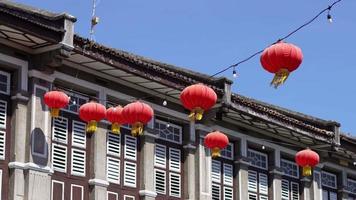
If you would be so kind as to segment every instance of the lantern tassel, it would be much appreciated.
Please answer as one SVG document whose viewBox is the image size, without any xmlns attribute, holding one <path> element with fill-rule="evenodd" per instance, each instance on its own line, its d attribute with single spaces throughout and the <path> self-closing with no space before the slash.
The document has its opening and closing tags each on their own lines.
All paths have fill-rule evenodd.
<svg viewBox="0 0 356 200">
<path fill-rule="evenodd" d="M 51 117 L 55 118 L 59 117 L 59 115 L 60 109 L 58 108 L 51 108 L 50 111 Z"/>
<path fill-rule="evenodd" d="M 136 137 L 142 135 L 143 135 L 143 123 L 139 122 L 137 122 L 133 124 L 131 130 L 131 132 L 132 136 Z"/>
<path fill-rule="evenodd" d="M 212 158 L 216 158 L 221 156 L 220 151 L 221 151 L 220 148 L 216 147 L 215 146 L 212 150 Z"/>
<path fill-rule="evenodd" d="M 92 121 L 89 121 L 87 126 L 86 131 L 90 133 L 94 133 L 97 129 L 97 122 L 94 120 L 90 120 Z"/>
<path fill-rule="evenodd" d="M 196 108 L 194 108 L 189 115 L 190 116 L 188 116 L 191 121 L 195 121 L 196 120 L 198 121 L 202 119 L 204 112 L 204 110 L 202 108 L 198 107 Z"/>
<path fill-rule="evenodd" d="M 289 75 L 289 71 L 287 69 L 281 68 L 283 69 L 280 69 L 277 73 L 276 72 L 274 77 L 270 84 L 274 86 L 274 88 L 278 88 L 278 86 L 282 85 L 287 79 Z"/>
<path fill-rule="evenodd" d="M 312 174 L 312 170 L 311 166 L 305 166 L 304 165 L 303 170 L 302 174 L 303 172 L 303 176 L 311 176 Z"/>
<path fill-rule="evenodd" d="M 114 134 L 120 134 L 120 129 L 121 125 L 118 123 L 116 122 L 111 125 L 111 129 Z"/>
</svg>

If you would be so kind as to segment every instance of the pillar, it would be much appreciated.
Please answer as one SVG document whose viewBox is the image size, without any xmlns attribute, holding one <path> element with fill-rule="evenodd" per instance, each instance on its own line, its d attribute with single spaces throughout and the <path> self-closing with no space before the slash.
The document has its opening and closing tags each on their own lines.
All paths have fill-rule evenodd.
<svg viewBox="0 0 356 200">
<path fill-rule="evenodd" d="M 283 173 L 280 166 L 280 151 L 279 149 L 275 149 L 273 153 L 273 160 L 274 164 L 269 172 L 270 175 L 269 178 L 272 183 L 272 190 L 270 190 L 270 194 L 271 193 L 273 197 L 272 199 L 274 200 L 278 200 L 282 199 L 281 189 L 282 185 L 282 177 Z"/>
<path fill-rule="evenodd" d="M 322 194 L 321 177 L 321 170 L 322 166 L 318 165 L 317 167 L 314 167 L 313 174 L 313 181 L 311 187 L 311 191 L 310 196 L 314 198 L 309 198 L 311 199 L 322 199 Z"/>
<path fill-rule="evenodd" d="M 338 175 L 338 198 L 341 200 L 348 200 L 347 183 L 347 172 L 345 171 L 341 171 Z"/>
<path fill-rule="evenodd" d="M 204 131 L 198 130 L 197 133 L 199 140 L 197 152 L 198 156 L 198 165 L 196 165 L 196 169 L 195 170 L 199 175 L 199 197 L 196 199 L 205 200 L 211 200 L 212 198 L 211 177 L 211 164 L 212 160 L 211 159 L 210 150 L 204 147 L 203 140 L 204 139 L 199 136 L 203 136 L 207 133 Z"/>
<path fill-rule="evenodd" d="M 237 153 L 238 156 L 234 157 L 237 159 L 234 162 L 235 166 L 234 166 L 236 171 L 238 172 L 237 180 L 238 184 L 238 188 L 235 193 L 235 196 L 239 197 L 236 199 L 248 199 L 248 169 L 250 165 L 250 164 L 247 157 L 247 141 L 245 137 L 242 137 L 239 143 L 239 148 L 234 148 L 239 150 Z"/>
<path fill-rule="evenodd" d="M 197 166 L 196 161 L 199 159 L 195 159 L 198 157 L 197 154 L 195 127 L 195 125 L 194 121 L 190 122 L 188 132 L 186 128 L 183 135 L 189 135 L 186 139 L 186 145 L 183 146 L 184 150 L 184 156 L 185 156 L 183 160 L 184 162 L 184 187 L 185 195 L 184 199 L 189 200 L 193 200 L 197 199 L 198 193 L 197 195 L 196 184 L 198 177 L 197 179 L 196 166 Z"/>
</svg>

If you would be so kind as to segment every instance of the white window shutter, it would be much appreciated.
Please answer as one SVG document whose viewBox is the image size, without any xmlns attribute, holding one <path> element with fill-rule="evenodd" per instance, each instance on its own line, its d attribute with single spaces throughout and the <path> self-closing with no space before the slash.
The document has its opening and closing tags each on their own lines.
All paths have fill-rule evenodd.
<svg viewBox="0 0 356 200">
<path fill-rule="evenodd" d="M 212 168 L 211 177 L 213 182 L 215 182 L 220 183 L 221 181 L 221 162 L 216 160 L 212 160 Z"/>
<path fill-rule="evenodd" d="M 4 129 L 6 128 L 6 124 L 7 110 L 7 102 L 5 101 L 0 100 L 0 128 L 4 128 Z"/>
<path fill-rule="evenodd" d="M 267 196 L 268 192 L 268 176 L 266 174 L 260 173 L 259 174 L 259 193 L 262 194 L 266 194 Z"/>
<path fill-rule="evenodd" d="M 257 172 L 255 171 L 249 170 L 248 173 L 248 191 L 255 192 L 257 192 Z"/>
<path fill-rule="evenodd" d="M 108 181 L 113 183 L 120 184 L 120 160 L 115 158 L 109 157 L 107 157 L 107 179 Z"/>
<path fill-rule="evenodd" d="M 288 180 L 284 180 L 283 178 L 281 185 L 282 183 L 282 189 L 281 187 L 282 191 L 281 189 L 282 194 L 281 194 L 282 196 L 282 200 L 289 200 L 289 190 L 290 192 L 289 187 L 289 182 Z"/>
<path fill-rule="evenodd" d="M 260 195 L 260 196 L 259 200 L 268 200 L 268 196 L 266 196 Z"/>
<path fill-rule="evenodd" d="M 132 187 L 136 187 L 136 163 L 126 162 L 124 164 L 124 185 L 127 186 Z"/>
<path fill-rule="evenodd" d="M 222 199 L 220 197 L 221 190 L 221 186 L 217 184 L 212 184 L 212 200 L 218 200 Z"/>
<path fill-rule="evenodd" d="M 180 172 L 181 156 L 181 151 L 179 149 L 169 148 L 169 169 L 176 172 Z"/>
<path fill-rule="evenodd" d="M 257 198 L 257 194 L 249 193 L 248 196 L 248 200 L 259 200 Z"/>
<path fill-rule="evenodd" d="M 166 168 L 166 146 L 158 144 L 156 144 L 155 147 L 154 161 L 154 165 L 158 167 Z"/>
<path fill-rule="evenodd" d="M 6 132 L 4 130 L 0 130 L 0 159 L 3 160 L 5 159 L 5 151 L 6 147 L 5 149 L 6 143 Z"/>
<path fill-rule="evenodd" d="M 178 199 L 181 195 L 181 175 L 179 174 L 174 173 L 170 173 L 169 175 L 170 183 L 170 188 L 169 195 L 174 197 L 178 197 Z"/>
<path fill-rule="evenodd" d="M 233 186 L 233 166 L 230 164 L 224 163 L 223 166 L 223 181 L 224 185 Z"/>
<path fill-rule="evenodd" d="M 291 182 L 291 200 L 299 200 L 299 184 L 294 182 Z"/>
<path fill-rule="evenodd" d="M 337 193 L 333 192 L 329 192 L 329 199 L 332 200 L 337 200 Z"/>
<path fill-rule="evenodd" d="M 222 199 L 227 200 L 233 200 L 233 188 L 228 187 L 224 187 L 224 190 L 223 192 L 224 198 Z"/>
<path fill-rule="evenodd" d="M 66 172 L 67 162 L 67 147 L 62 145 L 57 144 L 53 144 L 52 147 L 52 165 L 54 170 L 62 172 Z"/>
<path fill-rule="evenodd" d="M 72 175 L 74 175 L 85 176 L 86 162 L 86 154 L 85 150 L 73 149 L 72 150 Z"/>
<path fill-rule="evenodd" d="M 86 127 L 85 123 L 84 123 L 77 121 L 73 120 L 72 127 L 72 145 L 78 147 L 85 148 L 86 146 L 86 132 L 85 127 Z"/>
<path fill-rule="evenodd" d="M 166 172 L 164 170 L 154 169 L 154 178 L 155 182 L 154 183 L 155 187 L 155 191 L 160 194 L 166 194 Z"/>
<path fill-rule="evenodd" d="M 125 140 L 124 157 L 127 159 L 134 160 L 136 161 L 137 138 L 129 135 L 125 135 Z"/>
<path fill-rule="evenodd" d="M 65 144 L 67 145 L 68 126 L 68 119 L 63 117 L 59 117 L 53 119 L 52 141 L 60 142 Z"/>
<path fill-rule="evenodd" d="M 120 157 L 120 148 L 121 144 L 120 135 L 118 134 L 114 134 L 110 132 L 109 131 L 107 138 L 107 154 L 113 156 Z"/>
</svg>

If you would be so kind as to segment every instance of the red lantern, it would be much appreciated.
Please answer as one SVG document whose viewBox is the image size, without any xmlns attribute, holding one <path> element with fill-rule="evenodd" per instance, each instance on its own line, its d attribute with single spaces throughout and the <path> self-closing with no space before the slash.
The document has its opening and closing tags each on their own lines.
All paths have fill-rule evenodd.
<svg viewBox="0 0 356 200">
<path fill-rule="evenodd" d="M 132 135 L 135 136 L 142 135 L 144 125 L 148 123 L 152 118 L 154 113 L 152 108 L 148 105 L 139 101 L 137 101 L 126 105 L 123 109 L 122 114 L 125 118 L 127 123 L 131 125 L 132 125 L 131 132 Z"/>
<path fill-rule="evenodd" d="M 260 58 L 260 61 L 264 69 L 269 72 L 275 74 L 275 75 L 271 83 L 276 88 L 285 82 L 291 72 L 297 69 L 302 62 L 303 56 L 302 52 L 300 48 L 294 45 L 289 43 L 284 43 L 282 41 L 272 45 L 264 50 Z"/>
<path fill-rule="evenodd" d="M 59 91 L 48 91 L 44 96 L 44 101 L 46 105 L 50 108 L 50 112 L 52 117 L 58 117 L 60 109 L 65 107 L 68 105 L 69 101 L 70 98 L 63 92 Z"/>
<path fill-rule="evenodd" d="M 124 118 L 122 113 L 123 109 L 121 106 L 116 106 L 118 107 L 112 107 L 108 109 L 107 108 L 106 114 L 106 118 L 112 123 L 111 128 L 112 132 L 118 134 L 120 133 L 120 126 L 126 122 Z"/>
<path fill-rule="evenodd" d="M 220 151 L 226 147 L 228 145 L 229 141 L 228 137 L 224 134 L 218 131 L 208 133 L 204 139 L 204 143 L 206 147 L 211 149 L 212 151 L 212 156 L 213 158 L 218 157 L 220 157 Z"/>
<path fill-rule="evenodd" d="M 79 107 L 79 118 L 88 123 L 86 131 L 90 133 L 94 133 L 96 131 L 97 127 L 97 122 L 105 118 L 106 114 L 106 109 L 103 105 L 96 102 L 91 101 L 91 102 L 86 103 Z"/>
<path fill-rule="evenodd" d="M 204 111 L 206 111 L 212 108 L 215 104 L 217 100 L 217 96 L 213 89 L 205 85 L 201 84 L 195 84 L 185 88 L 181 93 L 180 95 L 180 99 L 182 103 L 185 108 L 191 111 L 189 118 L 192 120 L 201 120 L 203 116 Z"/>
<path fill-rule="evenodd" d="M 312 174 L 312 167 L 316 166 L 319 162 L 319 155 L 315 152 L 307 148 L 307 149 L 300 151 L 296 154 L 295 159 L 296 163 L 300 166 L 303 167 L 303 176 L 311 176 Z"/>
</svg>

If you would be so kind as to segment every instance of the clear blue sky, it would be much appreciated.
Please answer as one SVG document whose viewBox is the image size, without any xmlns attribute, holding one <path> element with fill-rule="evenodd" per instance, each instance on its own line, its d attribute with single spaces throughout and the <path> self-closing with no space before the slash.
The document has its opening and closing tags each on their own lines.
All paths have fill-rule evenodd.
<svg viewBox="0 0 356 200">
<path fill-rule="evenodd" d="M 315 1 L 305 0 L 292 1 L 280 0 L 267 1 L 255 0 L 244 1 L 230 0 L 219 1 L 213 0 L 149 0 L 100 0 L 96 13 L 100 18 L 100 23 L 97 27 L 95 37 L 96 41 L 107 45 L 161 61 L 209 74 L 213 74 L 224 66 L 229 65 L 264 47 L 303 23 L 329 4 L 330 0 Z M 258 57 L 238 67 L 239 78 L 234 80 L 233 90 L 237 93 L 301 112 L 325 119 L 339 121 L 342 125 L 342 131 L 356 134 L 356 0 L 344 0 L 332 9 L 332 15 L 335 23 L 329 24 L 324 16 L 305 29 L 299 32 L 287 41 L 296 44 L 302 48 L 304 56 L 303 62 L 299 69 L 293 73 L 285 84 L 277 90 L 269 86 L 272 75 L 262 70 Z M 83 36 L 88 37 L 92 0 L 16 0 L 19 2 L 57 12 L 67 12 L 77 17 L 76 32 Z M 223 75 L 232 79 L 231 70 Z"/>
</svg>

